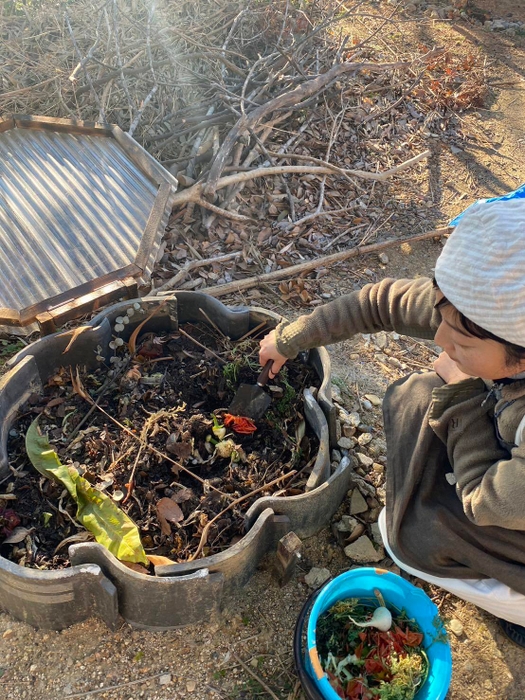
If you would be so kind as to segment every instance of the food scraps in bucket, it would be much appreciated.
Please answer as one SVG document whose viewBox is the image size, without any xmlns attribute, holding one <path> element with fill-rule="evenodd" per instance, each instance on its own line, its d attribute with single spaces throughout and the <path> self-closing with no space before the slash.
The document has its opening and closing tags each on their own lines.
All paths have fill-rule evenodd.
<svg viewBox="0 0 525 700">
<path fill-rule="evenodd" d="M 407 618 L 406 614 L 392 610 L 392 626 L 386 630 L 378 628 L 373 622 L 378 616 L 373 603 L 353 598 L 340 600 L 319 617 L 316 630 L 317 648 L 323 668 L 334 690 L 343 700 L 412 700 L 425 681 L 429 670 L 429 661 L 422 647 L 423 636 L 414 620 Z"/>
</svg>

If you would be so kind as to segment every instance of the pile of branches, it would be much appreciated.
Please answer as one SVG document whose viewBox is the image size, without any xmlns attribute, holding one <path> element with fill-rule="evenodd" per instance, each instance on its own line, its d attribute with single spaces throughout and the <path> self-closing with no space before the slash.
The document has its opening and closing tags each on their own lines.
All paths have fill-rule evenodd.
<svg viewBox="0 0 525 700">
<path fill-rule="evenodd" d="M 433 134 L 452 139 L 462 137 L 455 114 L 479 103 L 483 97 L 482 71 L 473 56 L 454 57 L 446 51 L 422 45 L 393 50 L 384 40 L 386 33 L 416 22 L 394 4 L 387 11 L 363 0 L 350 5 L 332 0 L 193 0 L 174 4 L 164 0 L 84 0 L 60 6 L 50 0 L 8 1 L 2 4 L 3 40 L 0 47 L 1 111 L 115 123 L 134 137 L 178 178 L 181 185 L 156 282 L 157 287 L 181 285 L 188 262 L 225 257 L 267 271 L 283 265 L 273 252 L 266 260 L 256 258 L 264 248 L 301 260 L 328 249 L 373 240 L 391 217 L 393 204 L 382 182 L 428 157 L 428 138 Z M 211 283 L 228 281 L 232 274 L 222 275 L 220 266 L 211 267 Z M 202 276 L 191 288 L 207 283 Z M 333 222 L 328 236 L 325 223 Z"/>
</svg>

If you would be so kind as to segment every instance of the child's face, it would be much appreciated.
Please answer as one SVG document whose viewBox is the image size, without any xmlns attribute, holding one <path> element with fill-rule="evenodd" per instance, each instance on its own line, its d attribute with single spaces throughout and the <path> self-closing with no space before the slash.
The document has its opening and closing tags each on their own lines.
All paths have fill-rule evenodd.
<svg viewBox="0 0 525 700">
<path fill-rule="evenodd" d="M 481 339 L 467 333 L 460 325 L 457 318 L 457 310 L 450 303 L 440 308 L 442 320 L 435 337 L 435 343 L 441 347 L 456 364 L 461 371 L 468 375 L 490 380 L 505 378 L 525 371 L 525 360 L 509 366 L 505 348 L 501 343 L 491 339 Z M 436 289 L 436 302 L 443 298 L 443 294 Z"/>
</svg>

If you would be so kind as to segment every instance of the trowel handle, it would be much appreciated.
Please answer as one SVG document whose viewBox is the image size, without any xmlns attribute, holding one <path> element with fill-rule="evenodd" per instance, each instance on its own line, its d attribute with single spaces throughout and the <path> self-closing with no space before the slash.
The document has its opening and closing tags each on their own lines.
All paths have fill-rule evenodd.
<svg viewBox="0 0 525 700">
<path fill-rule="evenodd" d="M 256 382 L 258 386 L 263 387 L 266 385 L 269 379 L 269 375 L 271 368 L 273 364 L 273 360 L 269 359 L 263 369 L 259 375 Z"/>
</svg>

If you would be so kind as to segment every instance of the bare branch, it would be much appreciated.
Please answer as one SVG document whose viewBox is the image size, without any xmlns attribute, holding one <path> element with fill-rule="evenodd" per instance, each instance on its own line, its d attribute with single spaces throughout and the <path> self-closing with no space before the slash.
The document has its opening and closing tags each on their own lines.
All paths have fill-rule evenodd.
<svg viewBox="0 0 525 700">
<path fill-rule="evenodd" d="M 333 174 L 333 166 L 305 166 L 297 165 L 295 166 L 285 166 L 263 167 L 222 177 L 216 184 L 216 189 L 221 189 L 230 185 L 247 181 L 257 178 L 288 173 L 321 175 Z M 231 212 L 219 209 L 202 198 L 202 193 L 205 187 L 205 183 L 197 183 L 191 187 L 177 193 L 173 196 L 173 207 L 179 206 L 188 202 L 193 202 L 222 214 L 238 220 L 248 220 L 249 217 L 238 218 L 242 215 L 232 216 Z M 344 170 L 344 174 L 376 181 L 383 181 L 429 156 L 431 152 L 427 150 L 389 170 L 375 173 L 349 169 Z"/>
<path fill-rule="evenodd" d="M 347 73 L 367 70 L 371 72 L 381 72 L 409 67 L 411 64 L 402 62 L 378 64 L 372 63 L 354 63 L 350 62 L 337 65 L 326 72 L 267 102 L 240 119 L 228 133 L 211 167 L 206 187 L 204 191 L 205 196 L 212 197 L 218 188 L 218 182 L 227 159 L 233 147 L 241 135 L 247 132 L 248 128 L 252 128 L 262 120 L 267 115 L 277 110 L 294 108 L 306 99 L 324 90 L 339 77 Z"/>
<path fill-rule="evenodd" d="M 372 253 L 389 247 L 440 237 L 449 233 L 452 229 L 448 227 L 405 238 L 396 238 L 382 242 L 353 248 L 349 250 L 343 251 L 278 270 L 225 284 L 202 288 L 198 291 L 217 297 L 259 286 L 280 280 L 293 278 L 320 267 L 328 266 L 361 255 Z"/>
</svg>

